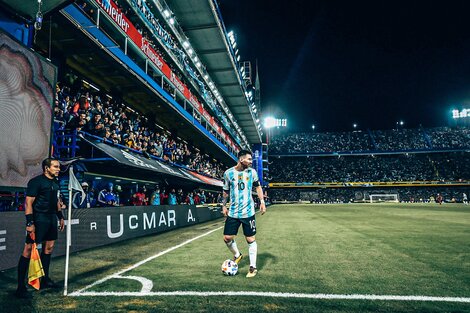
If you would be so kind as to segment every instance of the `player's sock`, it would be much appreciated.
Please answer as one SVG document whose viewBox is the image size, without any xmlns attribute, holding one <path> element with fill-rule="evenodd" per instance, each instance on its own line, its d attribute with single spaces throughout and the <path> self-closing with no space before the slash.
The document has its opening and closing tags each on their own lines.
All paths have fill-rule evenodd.
<svg viewBox="0 0 470 313">
<path fill-rule="evenodd" d="M 229 249 L 233 254 L 235 258 L 238 258 L 240 256 L 240 252 L 239 251 L 235 240 L 234 239 L 230 240 L 232 241 L 226 242 L 226 244 Z"/>
<path fill-rule="evenodd" d="M 44 274 L 45 274 L 44 277 L 46 280 L 49 278 L 49 271 L 51 256 L 51 254 L 48 254 L 41 252 L 41 261 L 43 266 Z"/>
<path fill-rule="evenodd" d="M 249 248 L 249 255 L 250 263 L 250 267 L 256 268 L 257 254 L 257 243 L 258 242 L 254 241 L 248 244 Z"/>
<path fill-rule="evenodd" d="M 30 259 L 31 258 L 26 258 L 22 255 L 21 254 L 18 264 L 18 270 L 17 268 L 18 274 L 18 290 L 26 290 L 25 283 L 26 275 L 28 270 Z"/>
</svg>

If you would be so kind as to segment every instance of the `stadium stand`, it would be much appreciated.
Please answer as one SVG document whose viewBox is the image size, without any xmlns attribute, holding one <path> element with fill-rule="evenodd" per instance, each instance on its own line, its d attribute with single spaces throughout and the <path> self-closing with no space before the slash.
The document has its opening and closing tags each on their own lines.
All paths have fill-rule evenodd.
<svg viewBox="0 0 470 313">
<path fill-rule="evenodd" d="M 62 4 L 56 9 L 48 4 L 46 12 L 52 17 L 43 21 L 43 28 L 55 28 L 52 36 L 42 31 L 36 31 L 31 24 L 29 31 L 35 31 L 34 42 L 27 36 L 23 43 L 56 66 L 58 75 L 53 106 L 53 135 L 51 139 L 53 155 L 64 161 L 80 159 L 74 166 L 80 181 L 88 184 L 92 207 L 97 205 L 98 194 L 110 183 L 114 183 L 114 192 L 118 200 L 112 202 L 121 205 L 133 205 L 132 196 L 145 188 L 145 199 L 150 199 L 152 193 L 159 187 L 161 204 L 166 204 L 173 189 L 178 190 L 177 204 L 216 203 L 220 198 L 220 182 L 223 172 L 234 163 L 239 149 L 261 141 L 257 114 L 246 91 L 249 86 L 237 83 L 243 81 L 240 70 L 241 66 L 233 49 L 226 51 L 212 62 L 213 54 L 203 55 L 204 45 L 199 47 L 197 36 L 192 38 L 192 52 L 188 54 L 187 37 L 180 25 L 189 17 L 178 11 L 178 23 L 172 23 L 163 11 L 171 9 L 163 2 L 164 8 L 144 1 L 103 1 L 85 0 Z M 210 16 L 223 32 L 211 27 L 203 34 L 205 24 L 199 28 L 207 43 L 224 47 L 230 42 L 219 11 L 215 12 L 206 4 L 199 4 L 202 12 L 211 12 Z M 1 211 L 21 209 L 23 198 L 22 190 L 7 187 L 1 205 Z M 132 161 L 125 164 L 98 149 L 98 143 L 108 146 Z M 220 79 L 232 86 L 224 89 L 240 98 L 225 99 L 223 90 L 217 90 Z M 209 74 L 209 70 L 226 69 L 233 65 L 233 70 L 220 78 Z M 34 8 L 26 8 L 21 14 L 35 16 Z M 198 54 L 203 67 L 189 57 L 193 53 Z M 66 199 L 67 176 L 60 182 Z M 242 109 L 236 112 L 230 112 L 235 101 Z M 142 166 L 159 168 L 159 172 L 145 170 Z M 237 125 L 245 118 L 243 129 Z M 12 5 L 11 13 L 16 14 Z M 129 163 L 137 163 L 133 168 Z M 151 204 L 147 200 L 141 204 Z"/>
<path fill-rule="evenodd" d="M 168 161 L 188 168 L 209 176 L 220 179 L 227 166 L 208 156 L 200 153 L 199 149 L 190 145 L 183 140 L 172 135 L 169 130 L 158 128 L 150 123 L 147 118 L 131 108 L 123 104 L 119 104 L 106 95 L 99 95 L 83 89 L 75 92 L 68 86 L 57 85 L 56 101 L 57 105 L 54 112 L 55 116 L 56 133 L 66 130 L 69 132 L 82 131 L 101 138 L 108 143 L 117 144 L 161 158 L 168 157 Z"/>
<path fill-rule="evenodd" d="M 367 153 L 408 151 L 413 152 L 418 151 L 434 151 L 437 149 L 462 149 L 469 148 L 470 136 L 469 128 L 463 127 L 457 128 L 443 127 L 436 128 L 400 129 L 386 130 L 320 133 L 304 133 L 281 135 L 272 138 L 270 149 L 271 155 L 288 154 L 308 154 L 342 152 L 363 152 Z"/>
<path fill-rule="evenodd" d="M 328 157 L 322 156 L 312 157 L 272 158 L 272 164 L 270 168 L 272 175 L 272 182 L 340 182 L 344 183 L 353 182 L 375 182 L 446 181 L 467 180 L 470 176 L 470 167 L 468 163 L 468 155 L 464 152 L 450 152 L 452 153 L 379 155 Z"/>
<path fill-rule="evenodd" d="M 381 130 L 363 132 L 321 133 L 309 133 L 281 135 L 273 138 L 270 148 L 271 155 L 269 167 L 271 182 L 270 196 L 272 201 L 298 201 L 310 192 L 315 196 L 307 196 L 305 201 L 331 203 L 336 202 L 367 201 L 369 193 L 388 194 L 399 194 L 400 201 L 424 202 L 440 193 L 447 202 L 462 201 L 462 193 L 468 193 L 468 182 L 470 178 L 470 167 L 468 163 L 469 129 L 465 127 L 454 128 L 446 127 L 433 128 Z M 391 183 L 395 188 L 383 188 Z"/>
</svg>

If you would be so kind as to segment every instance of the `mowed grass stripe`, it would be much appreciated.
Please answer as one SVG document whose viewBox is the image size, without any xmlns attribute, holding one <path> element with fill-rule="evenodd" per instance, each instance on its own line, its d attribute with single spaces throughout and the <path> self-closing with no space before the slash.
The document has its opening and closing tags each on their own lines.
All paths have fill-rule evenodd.
<svg viewBox="0 0 470 313">
<path fill-rule="evenodd" d="M 368 205 L 288 205 L 271 207 L 266 215 L 257 217 L 259 254 L 258 259 L 259 275 L 253 281 L 243 277 L 248 268 L 247 247 L 242 235 L 237 238 L 238 245 L 247 258 L 242 262 L 239 275 L 235 277 L 224 277 L 220 272 L 220 263 L 230 255 L 222 240 L 222 231 L 209 235 L 202 240 L 196 241 L 131 271 L 129 275 L 146 277 L 154 282 L 154 291 L 175 291 L 179 290 L 198 291 L 255 291 L 305 293 L 423 295 L 430 296 L 469 296 L 468 268 L 461 259 L 468 260 L 468 248 L 456 256 L 455 251 L 460 251 L 454 245 L 466 248 L 465 232 L 450 221 L 443 226 L 438 226 L 432 221 L 419 219 L 419 215 L 432 214 L 434 209 L 404 212 L 400 209 L 399 216 L 393 216 L 393 207 Z M 126 287 L 122 280 L 112 280 L 93 288 L 93 291 L 125 291 Z M 432 241 L 436 229 L 447 230 L 445 243 Z M 455 220 L 461 220 L 468 211 L 452 212 Z M 443 269 L 443 260 L 449 260 Z M 138 291 L 134 285 L 129 291 Z M 446 223 L 440 220 L 439 225 Z"/>
<path fill-rule="evenodd" d="M 436 226 L 423 220 L 409 219 L 402 217 L 396 218 L 389 216 L 388 211 L 381 207 L 377 208 L 364 205 L 362 209 L 353 215 L 337 213 L 333 214 L 321 213 L 326 223 L 333 225 L 331 229 L 337 228 L 350 233 L 346 236 L 337 236 L 334 232 L 329 234 L 328 238 L 334 242 L 338 240 L 338 245 L 343 244 L 344 246 L 335 248 L 331 253 L 337 253 L 340 260 L 337 264 L 346 263 L 343 275 L 337 279 L 346 284 L 354 285 L 356 291 L 369 292 L 370 287 L 377 293 L 410 294 L 433 294 L 440 295 L 444 293 L 468 294 L 468 280 L 461 276 L 469 273 L 463 265 L 455 260 L 455 256 L 449 248 L 448 241 L 443 245 L 432 239 Z M 458 239 L 454 244 L 464 243 L 464 236 L 447 236 L 454 241 Z M 443 268 L 435 264 L 437 259 L 448 260 L 447 266 Z M 446 235 L 446 231 L 452 233 L 452 225 L 442 230 Z M 455 275 L 455 268 L 461 275 Z"/>
</svg>

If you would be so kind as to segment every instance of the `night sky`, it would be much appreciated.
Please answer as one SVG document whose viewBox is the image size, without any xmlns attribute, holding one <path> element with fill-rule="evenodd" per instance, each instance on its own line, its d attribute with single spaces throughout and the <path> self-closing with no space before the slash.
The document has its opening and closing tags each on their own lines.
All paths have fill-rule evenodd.
<svg viewBox="0 0 470 313">
<path fill-rule="evenodd" d="M 351 131 L 353 123 L 357 123 L 360 129 L 395 129 L 397 121 L 404 120 L 406 128 L 443 126 L 449 124 L 452 108 L 470 107 L 470 1 L 318 1 L 218 0 L 227 30 L 234 30 L 242 60 L 258 61 L 261 86 L 262 114 L 288 119 L 289 131 L 311 130 L 312 123 L 316 126 L 315 131 Z"/>
</svg>

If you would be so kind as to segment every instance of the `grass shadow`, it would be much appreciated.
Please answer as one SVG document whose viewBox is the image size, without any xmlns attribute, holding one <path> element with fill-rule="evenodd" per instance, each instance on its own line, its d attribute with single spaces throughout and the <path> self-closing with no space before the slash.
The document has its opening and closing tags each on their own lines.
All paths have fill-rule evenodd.
<svg viewBox="0 0 470 313">
<path fill-rule="evenodd" d="M 257 267 L 260 269 L 270 264 L 276 263 L 278 258 L 274 255 L 270 253 L 259 253 L 257 257 Z"/>
</svg>

